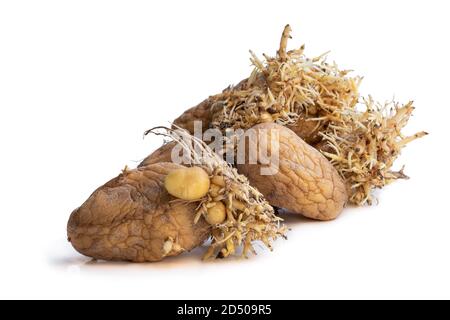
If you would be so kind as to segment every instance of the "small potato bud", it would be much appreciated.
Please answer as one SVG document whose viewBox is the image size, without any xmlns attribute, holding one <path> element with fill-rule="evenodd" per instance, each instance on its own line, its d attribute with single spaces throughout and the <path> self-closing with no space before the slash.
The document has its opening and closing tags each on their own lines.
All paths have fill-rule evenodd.
<svg viewBox="0 0 450 320">
<path fill-rule="evenodd" d="M 212 183 L 216 185 L 221 187 L 225 187 L 226 185 L 225 180 L 223 176 L 214 176 L 211 180 Z"/>
<path fill-rule="evenodd" d="M 180 199 L 189 201 L 193 200 L 197 200 L 202 198 L 208 193 L 210 186 L 210 180 L 208 175 L 206 171 L 199 167 L 192 167 L 190 168 L 184 168 L 175 170 L 171 172 L 166 176 L 165 181 L 165 187 L 169 194 Z"/>
<path fill-rule="evenodd" d="M 223 203 L 221 202 L 216 202 L 215 205 L 208 209 L 206 215 L 205 219 L 210 225 L 214 225 L 219 224 L 224 222 L 226 217 L 226 209 Z"/>
<path fill-rule="evenodd" d="M 169 239 L 164 242 L 163 247 L 163 255 L 165 256 L 169 254 L 172 250 L 173 246 L 173 240 L 169 238 Z"/>
<path fill-rule="evenodd" d="M 221 187 L 215 184 L 212 184 L 210 188 L 209 192 L 211 196 L 211 197 L 215 198 L 219 196 L 221 188 Z"/>
<path fill-rule="evenodd" d="M 273 122 L 273 118 L 272 115 L 271 115 L 267 112 L 262 112 L 260 115 L 260 121 L 263 123 L 269 122 Z"/>
<path fill-rule="evenodd" d="M 232 205 L 233 208 L 237 210 L 243 211 L 247 208 L 246 207 L 241 201 L 237 200 L 233 200 Z"/>
</svg>

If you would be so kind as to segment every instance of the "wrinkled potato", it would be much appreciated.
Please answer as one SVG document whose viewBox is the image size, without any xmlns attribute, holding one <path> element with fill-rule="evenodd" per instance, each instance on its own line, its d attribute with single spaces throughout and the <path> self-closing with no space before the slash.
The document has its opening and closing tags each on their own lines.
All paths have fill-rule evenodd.
<svg viewBox="0 0 450 320">
<path fill-rule="evenodd" d="M 171 171 L 184 167 L 171 163 L 159 163 L 124 172 L 95 191 L 82 206 L 74 211 L 69 220 L 67 229 L 68 237 L 74 248 L 82 254 L 96 259 L 113 260 L 123 260 L 136 262 L 157 261 L 169 256 L 174 256 L 199 246 L 206 240 L 210 233 L 210 227 L 202 218 L 194 225 L 194 217 L 196 210 L 196 203 L 190 203 L 172 202 L 175 198 L 168 194 L 164 187 L 164 179 Z"/>
<path fill-rule="evenodd" d="M 269 130 L 277 130 L 280 138 L 279 149 L 279 171 L 274 175 L 261 175 L 261 164 L 238 164 L 238 171 L 249 178 L 251 184 L 259 190 L 273 206 L 284 208 L 313 219 L 322 220 L 330 220 L 336 218 L 341 212 L 347 200 L 347 194 L 345 184 L 336 170 L 324 156 L 297 136 L 293 131 L 285 127 L 272 123 L 258 124 L 252 128 L 258 132 L 263 129 L 267 130 L 268 142 L 274 136 L 274 132 Z M 252 145 L 257 147 L 261 147 L 260 139 L 249 139 L 248 146 Z M 266 143 L 270 153 L 272 152 L 270 143 Z"/>
</svg>

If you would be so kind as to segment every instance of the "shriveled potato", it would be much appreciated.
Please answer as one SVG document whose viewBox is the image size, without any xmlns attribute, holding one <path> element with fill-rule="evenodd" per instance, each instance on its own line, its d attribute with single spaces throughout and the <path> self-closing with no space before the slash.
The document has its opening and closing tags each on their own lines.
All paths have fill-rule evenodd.
<svg viewBox="0 0 450 320">
<path fill-rule="evenodd" d="M 67 230 L 69 240 L 75 249 L 84 255 L 98 259 L 113 260 L 123 260 L 136 262 L 157 261 L 169 256 L 174 256 L 201 245 L 210 233 L 210 227 L 202 218 L 194 225 L 194 219 L 196 204 L 172 202 L 175 198 L 168 194 L 164 187 L 164 178 L 172 171 L 184 167 L 171 163 L 159 163 L 124 172 L 95 191 L 84 204 L 73 212 L 69 220 Z"/>
<path fill-rule="evenodd" d="M 347 200 L 347 194 L 345 184 L 333 166 L 322 154 L 302 140 L 291 129 L 272 123 L 265 123 L 252 127 L 258 134 L 256 139 L 249 139 L 248 146 L 255 148 L 263 148 L 267 146 L 269 152 L 277 152 L 271 149 L 271 141 L 275 136 L 275 130 L 279 135 L 279 144 L 273 144 L 279 147 L 279 171 L 274 175 L 261 175 L 261 164 L 251 164 L 247 163 L 238 165 L 239 172 L 249 178 L 251 184 L 260 190 L 261 192 L 273 206 L 281 207 L 313 219 L 322 220 L 330 220 L 336 218 L 341 212 Z M 267 142 L 260 143 L 259 132 L 266 132 Z"/>
</svg>

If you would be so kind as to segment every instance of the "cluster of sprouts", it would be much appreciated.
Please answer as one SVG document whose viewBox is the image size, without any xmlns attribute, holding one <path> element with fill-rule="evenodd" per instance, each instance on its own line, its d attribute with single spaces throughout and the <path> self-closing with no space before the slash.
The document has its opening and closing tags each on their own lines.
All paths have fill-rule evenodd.
<svg viewBox="0 0 450 320">
<path fill-rule="evenodd" d="M 376 102 L 370 97 L 363 100 L 365 110 L 360 112 L 350 108 L 344 109 L 336 113 L 337 117 L 331 121 L 326 130 L 322 132 L 323 140 L 317 147 L 332 163 L 343 177 L 350 189 L 350 202 L 359 205 L 372 203 L 372 188 L 381 188 L 399 178 L 408 178 L 403 172 L 403 168 L 395 172 L 392 167 L 402 148 L 408 143 L 425 135 L 425 131 L 406 137 L 401 134 L 401 130 L 407 123 L 414 109 L 412 102 L 403 105 L 393 102 L 382 104 Z"/>
<path fill-rule="evenodd" d="M 282 223 L 283 219 L 276 215 L 273 208 L 259 191 L 250 185 L 248 179 L 227 163 L 204 142 L 182 129 L 175 130 L 162 127 L 157 127 L 146 132 L 164 136 L 177 143 L 183 152 L 183 164 L 191 166 L 197 166 L 202 168 L 210 175 L 211 187 L 208 194 L 203 198 L 197 201 L 198 205 L 194 222 L 197 223 L 201 218 L 205 217 L 209 208 L 219 202 L 224 203 L 226 210 L 226 218 L 224 222 L 212 226 L 210 243 L 203 259 L 216 258 L 223 258 L 239 253 L 246 258 L 250 252 L 256 254 L 253 245 L 257 242 L 263 243 L 267 248 L 272 249 L 272 242 L 280 237 L 285 237 L 287 230 L 286 226 Z"/>
<path fill-rule="evenodd" d="M 426 134 L 425 132 L 420 132 L 410 137 L 404 137 L 400 131 L 407 123 L 413 109 L 412 101 L 402 106 L 397 103 L 379 104 L 371 98 L 361 98 L 358 89 L 362 78 L 349 76 L 350 70 L 340 70 L 336 64 L 327 62 L 327 53 L 314 58 L 309 58 L 304 55 L 304 46 L 290 51 L 286 49 L 291 30 L 288 24 L 284 29 L 280 43 L 280 47 L 275 57 L 264 55 L 264 60 L 260 60 L 255 54 L 251 52 L 251 59 L 254 69 L 249 78 L 217 95 L 211 97 L 212 127 L 225 131 L 229 128 L 238 128 L 247 129 L 261 122 L 273 122 L 290 127 L 297 131 L 307 128 L 314 128 L 301 137 L 322 152 L 334 165 L 347 184 L 351 203 L 359 205 L 372 203 L 372 190 L 383 186 L 399 178 L 406 178 L 402 170 L 393 172 L 392 167 L 402 148 L 409 142 Z"/>
</svg>

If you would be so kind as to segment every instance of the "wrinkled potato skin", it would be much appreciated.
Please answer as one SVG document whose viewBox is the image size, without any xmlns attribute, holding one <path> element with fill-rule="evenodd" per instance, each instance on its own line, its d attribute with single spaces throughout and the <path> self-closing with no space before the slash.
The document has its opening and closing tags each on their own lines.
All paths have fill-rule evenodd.
<svg viewBox="0 0 450 320">
<path fill-rule="evenodd" d="M 297 136 L 293 131 L 285 127 L 272 123 L 267 123 L 254 126 L 254 130 L 267 129 L 274 129 L 279 130 L 280 140 L 279 149 L 279 171 L 275 175 L 267 176 L 261 176 L 260 172 L 261 164 L 244 164 L 238 165 L 238 171 L 248 177 L 251 184 L 259 190 L 273 206 L 284 208 L 290 211 L 301 214 L 309 218 L 320 220 L 332 220 L 340 214 L 347 200 L 347 194 L 345 184 L 334 168 L 324 156 Z M 249 143 L 259 144 L 259 139 L 254 139 Z"/>
<path fill-rule="evenodd" d="M 169 172 L 182 166 L 170 163 L 160 163 L 129 171 L 120 175 L 96 190 L 82 206 L 74 211 L 69 220 L 67 230 L 69 240 L 77 251 L 84 255 L 98 259 L 131 261 L 135 262 L 158 261 L 167 256 L 174 256 L 194 248 L 202 244 L 209 234 L 210 230 L 206 222 L 202 219 L 194 225 L 194 219 L 196 204 L 184 204 L 169 202 L 175 199 L 167 193 L 163 186 L 164 178 Z M 172 250 L 164 255 L 163 247 L 164 243 L 170 236 L 183 250 Z"/>
</svg>

